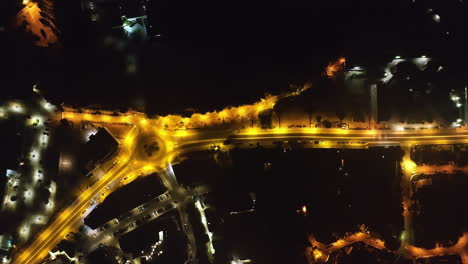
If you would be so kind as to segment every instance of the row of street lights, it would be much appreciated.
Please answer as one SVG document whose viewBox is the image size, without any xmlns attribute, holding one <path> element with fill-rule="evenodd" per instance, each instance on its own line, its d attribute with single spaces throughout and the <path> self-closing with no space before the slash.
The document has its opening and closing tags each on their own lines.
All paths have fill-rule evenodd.
<svg viewBox="0 0 468 264">
<path fill-rule="evenodd" d="M 465 86 L 464 93 L 464 114 L 462 114 L 462 108 L 463 104 L 461 103 L 461 99 L 455 91 L 454 89 L 451 90 L 450 95 L 451 100 L 455 103 L 455 105 L 459 110 L 459 115 L 457 119 L 453 124 L 456 127 L 461 127 L 463 122 L 464 126 L 468 125 L 468 103 L 467 86 Z M 462 117 L 464 117 L 464 123 L 462 118 Z"/>
</svg>

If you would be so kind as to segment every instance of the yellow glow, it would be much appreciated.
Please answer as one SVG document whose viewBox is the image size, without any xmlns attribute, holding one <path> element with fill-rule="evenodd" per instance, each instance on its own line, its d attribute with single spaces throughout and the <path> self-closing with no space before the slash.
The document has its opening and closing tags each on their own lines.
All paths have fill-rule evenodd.
<svg viewBox="0 0 468 264">
<path fill-rule="evenodd" d="M 130 116 L 129 116 L 121 116 L 119 119 L 120 122 L 125 123 L 132 123 L 130 122 L 131 118 Z"/>
<path fill-rule="evenodd" d="M 140 124 L 145 126 L 146 125 L 148 124 L 148 120 L 146 119 L 142 119 L 140 122 Z"/>
<path fill-rule="evenodd" d="M 101 117 L 102 121 L 106 122 L 110 122 L 111 120 L 111 116 L 105 115 L 104 115 Z"/>
<path fill-rule="evenodd" d="M 326 73 L 328 77 L 335 77 L 336 73 L 339 71 L 344 69 L 344 64 L 346 60 L 343 56 L 333 63 L 329 63 L 327 67 L 326 68 Z"/>
<path fill-rule="evenodd" d="M 149 172 L 155 170 L 155 167 L 152 165 L 148 164 L 144 166 L 142 170 L 144 171 L 142 172 Z"/>
<path fill-rule="evenodd" d="M 14 27 L 18 28 L 25 24 L 27 25 L 26 30 L 33 34 L 37 39 L 33 42 L 38 46 L 47 47 L 56 43 L 58 43 L 57 28 L 54 23 L 54 14 L 49 11 L 53 9 L 53 0 L 41 0 L 40 8 L 38 2 L 31 2 L 28 0 L 23 0 L 22 2 L 24 6 L 16 16 Z M 42 22 L 45 20 L 47 23 Z"/>
<path fill-rule="evenodd" d="M 307 128 L 304 130 L 308 133 L 317 133 L 318 132 L 318 128 L 314 128 L 316 127 L 312 128 Z"/>
<path fill-rule="evenodd" d="M 403 162 L 403 168 L 408 172 L 412 172 L 417 166 L 412 160 L 406 159 Z"/>
<path fill-rule="evenodd" d="M 168 134 L 167 130 L 161 129 L 157 129 L 156 132 L 159 136 L 167 136 Z"/>
<path fill-rule="evenodd" d="M 262 104 L 260 104 L 258 105 L 256 110 L 258 111 L 256 112 L 260 112 L 264 110 L 265 108 L 266 107 Z"/>
<path fill-rule="evenodd" d="M 281 128 L 277 127 L 278 128 L 274 128 L 272 132 L 276 134 L 283 134 L 288 132 L 288 129 L 284 127 Z"/>
<path fill-rule="evenodd" d="M 165 144 L 167 151 L 171 151 L 175 149 L 175 145 L 173 141 L 166 141 Z"/>
<path fill-rule="evenodd" d="M 189 135 L 189 131 L 187 130 L 177 130 L 175 134 L 175 136 L 180 137 L 185 137 Z"/>
<path fill-rule="evenodd" d="M 75 116 L 75 114 L 70 112 L 65 112 L 63 115 L 64 118 L 69 119 L 73 119 Z"/>
<path fill-rule="evenodd" d="M 338 134 L 349 134 L 349 130 L 345 129 L 338 129 L 337 133 L 338 131 Z"/>
<path fill-rule="evenodd" d="M 306 205 L 303 205 L 301 209 L 302 213 L 306 214 L 307 213 L 307 209 Z"/>
<path fill-rule="evenodd" d="M 250 135 L 256 135 L 261 133 L 259 132 L 261 132 L 259 128 L 250 128 L 247 130 L 247 134 Z"/>
<path fill-rule="evenodd" d="M 314 249 L 313 252 L 315 261 L 316 260 L 318 260 L 322 258 L 323 257 L 323 253 L 318 249 Z"/>
<path fill-rule="evenodd" d="M 127 145 L 131 145 L 133 142 L 134 138 L 130 136 L 128 136 L 124 139 L 124 143 Z"/>
<path fill-rule="evenodd" d="M 376 135 L 377 132 L 374 130 L 368 130 L 367 129 L 366 134 L 371 135 Z"/>
</svg>

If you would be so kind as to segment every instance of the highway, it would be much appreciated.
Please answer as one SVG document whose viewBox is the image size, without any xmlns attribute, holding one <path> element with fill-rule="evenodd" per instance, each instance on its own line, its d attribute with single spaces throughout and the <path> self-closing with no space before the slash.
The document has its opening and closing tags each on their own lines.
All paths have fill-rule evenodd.
<svg viewBox="0 0 468 264">
<path fill-rule="evenodd" d="M 75 122 L 84 121 L 95 122 L 101 125 L 121 123 L 132 124 L 133 128 L 121 142 L 121 147 L 117 156 L 108 162 L 116 162 L 115 166 L 110 169 L 103 177 L 80 195 L 72 205 L 61 212 L 50 223 L 32 242 L 29 246 L 21 250 L 14 257 L 14 263 L 28 264 L 39 263 L 64 237 L 68 233 L 77 229 L 84 217 L 84 213 L 93 202 L 100 202 L 101 195 L 109 184 L 120 182 L 125 177 L 135 178 L 141 174 L 159 171 L 164 172 L 173 160 L 187 152 L 208 149 L 214 145 L 218 145 L 225 149 L 236 147 L 257 147 L 257 142 L 264 147 L 275 147 L 278 141 L 289 144 L 293 141 L 301 141 L 305 147 L 322 148 L 367 148 L 373 146 L 394 146 L 403 145 L 408 146 L 422 144 L 445 144 L 468 143 L 468 131 L 460 129 L 446 130 L 404 131 L 376 130 L 354 130 L 311 128 L 287 128 L 264 130 L 254 128 L 238 130 L 226 128 L 209 127 L 197 130 L 191 129 L 164 129 L 164 122 L 168 122 L 162 117 L 147 119 L 143 114 L 134 112 L 124 116 L 117 116 L 104 114 L 96 115 L 88 113 L 64 112 L 61 116 Z M 155 157 L 148 157 L 143 154 L 142 146 L 145 142 L 158 142 L 159 149 Z M 177 182 L 173 173 L 161 173 L 163 182 L 169 190 L 177 187 Z M 192 247 L 197 246 L 191 240 Z"/>
</svg>

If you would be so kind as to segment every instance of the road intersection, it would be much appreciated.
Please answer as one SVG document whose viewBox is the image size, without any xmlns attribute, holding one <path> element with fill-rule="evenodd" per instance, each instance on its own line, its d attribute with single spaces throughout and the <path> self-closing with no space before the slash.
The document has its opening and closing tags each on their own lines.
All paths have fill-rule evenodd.
<svg viewBox="0 0 468 264">
<path fill-rule="evenodd" d="M 120 124 L 129 124 L 133 127 L 124 138 L 120 140 L 120 149 L 117 155 L 107 162 L 114 163 L 101 179 L 96 182 L 81 194 L 70 206 L 59 213 L 42 232 L 37 235 L 29 245 L 16 254 L 13 263 L 29 264 L 38 263 L 71 231 L 76 230 L 88 212 L 90 205 L 101 202 L 107 187 L 126 180 L 124 184 L 141 175 L 150 173 L 159 172 L 163 182 L 169 191 L 179 188 L 174 173 L 167 170 L 178 156 L 196 150 L 208 149 L 214 146 L 220 146 L 224 149 L 229 149 L 235 147 L 275 147 L 279 141 L 282 144 L 301 143 L 304 147 L 315 148 L 366 148 L 374 146 L 410 146 L 426 144 L 463 144 L 468 143 L 468 131 L 463 129 L 438 129 L 414 131 L 374 130 L 331 129 L 317 128 L 288 128 L 264 129 L 254 128 L 240 129 L 229 128 L 225 123 L 226 113 L 222 111 L 218 113 L 218 117 L 212 113 L 206 118 L 195 117 L 206 120 L 202 127 L 195 129 L 188 129 L 184 127 L 173 129 L 167 127 L 168 117 L 147 118 L 143 113 L 133 112 L 125 115 L 83 113 L 69 109 L 61 113 L 63 118 L 76 122 L 94 122 L 102 126 Z M 158 150 L 155 154 L 150 156 L 143 151 L 143 145 L 153 142 L 157 142 Z M 222 118 L 222 126 L 206 126 L 208 119 L 218 120 Z M 269 102 L 267 106 L 260 108 L 272 107 L 275 103 Z M 181 118 L 187 124 L 195 121 Z M 188 218 L 181 215 L 182 220 Z M 192 240 L 192 247 L 196 246 Z"/>
</svg>

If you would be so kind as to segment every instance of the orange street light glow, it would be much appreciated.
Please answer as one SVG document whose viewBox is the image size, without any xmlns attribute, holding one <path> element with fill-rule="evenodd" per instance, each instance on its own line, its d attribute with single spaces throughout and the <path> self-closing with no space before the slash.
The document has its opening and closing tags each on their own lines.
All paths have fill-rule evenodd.
<svg viewBox="0 0 468 264">
<path fill-rule="evenodd" d="M 370 136 L 381 132 L 375 130 L 357 131 L 353 130 L 312 128 L 287 128 L 261 129 L 257 127 L 239 129 L 234 132 L 216 131 L 210 127 L 210 133 L 204 134 L 204 130 L 173 129 L 183 121 L 185 127 L 191 120 L 216 120 L 220 117 L 233 117 L 237 114 L 247 114 L 254 122 L 259 112 L 273 107 L 280 96 L 269 96 L 257 103 L 236 108 L 231 108 L 216 112 L 207 113 L 203 115 L 197 114 L 192 115 L 193 119 L 186 118 L 174 115 L 152 119 L 145 119 L 143 113 L 136 113 L 120 116 L 81 114 L 73 112 L 63 112 L 62 117 L 67 118 L 72 118 L 75 123 L 87 119 L 98 121 L 124 121 L 131 124 L 132 128 L 121 142 L 122 144 L 112 167 L 104 174 L 100 180 L 81 193 L 74 203 L 59 214 L 43 232 L 20 254 L 14 259 L 14 263 L 28 264 L 37 263 L 62 239 L 64 235 L 78 228 L 78 223 L 82 220 L 84 211 L 90 211 L 90 205 L 98 204 L 103 198 L 102 194 L 108 195 L 106 187 L 114 180 L 118 180 L 123 184 L 130 182 L 144 172 L 151 172 L 164 167 L 174 160 L 178 162 L 178 158 L 185 153 L 209 146 L 221 145 L 228 136 L 239 136 L 239 140 L 268 140 L 270 136 L 272 140 L 284 139 L 285 142 L 290 137 L 301 137 L 311 142 L 316 141 L 316 147 L 324 148 L 339 147 L 338 140 L 349 141 L 357 140 L 372 141 L 381 144 L 386 144 L 385 140 Z M 329 245 L 324 245 L 316 241 L 311 240 L 312 246 L 308 251 L 308 257 L 316 260 L 314 263 L 327 261 L 332 251 L 338 250 L 355 242 L 360 241 L 379 249 L 385 249 L 384 241 L 372 237 L 364 231 L 346 236 Z M 413 141 L 424 145 L 426 140 L 438 143 L 442 142 L 449 143 L 467 141 L 468 136 L 464 134 L 451 134 L 423 135 L 424 139 L 419 138 L 415 135 L 410 136 L 388 132 L 387 137 L 396 137 L 390 141 L 398 141 L 402 147 Z M 134 144 L 151 137 L 157 141 L 160 148 L 158 154 L 146 160 L 138 151 L 139 144 Z M 406 156 L 400 165 L 407 172 L 423 168 L 418 166 Z M 436 253 L 443 250 L 423 251 L 418 248 L 413 248 L 413 255 L 419 255 Z M 453 247 L 454 252 L 459 247 L 465 247 L 468 235 L 464 235 L 464 240 Z M 304 205 L 297 209 L 298 214 L 306 215 L 308 208 Z M 138 124 L 145 125 L 150 124 L 159 124 L 153 128 L 144 129 Z M 166 130 L 161 128 L 168 122 L 174 126 Z M 337 63 L 344 64 L 346 59 L 340 58 Z M 320 136 L 309 134 L 319 132 Z M 26 0 L 31 6 L 35 3 Z M 410 206 L 405 203 L 405 210 Z M 348 133 L 354 135 L 349 138 Z M 100 123 L 105 126 L 110 124 Z"/>
<path fill-rule="evenodd" d="M 316 250 L 313 250 L 313 252 L 315 260 L 319 260 L 323 257 L 323 253 L 318 249 L 314 249 Z"/>
<path fill-rule="evenodd" d="M 189 135 L 189 134 L 188 130 L 177 130 L 175 134 L 176 137 L 185 137 Z"/>
<path fill-rule="evenodd" d="M 412 160 L 406 159 L 403 162 L 403 168 L 404 168 L 406 172 L 413 172 L 414 170 L 417 166 Z"/>
<path fill-rule="evenodd" d="M 155 170 L 155 167 L 151 165 L 147 164 L 149 165 L 145 165 L 142 170 L 145 172 L 149 172 Z"/>
<path fill-rule="evenodd" d="M 110 122 L 111 121 L 111 117 L 107 115 L 103 115 L 105 116 L 102 116 L 102 120 L 106 122 Z"/>
<path fill-rule="evenodd" d="M 134 138 L 130 136 L 128 136 L 124 139 L 124 143 L 128 145 L 131 145 L 133 142 Z"/>
<path fill-rule="evenodd" d="M 277 134 L 281 134 L 288 133 L 288 128 L 283 127 L 281 128 L 277 127 L 273 129 L 273 133 Z"/>
</svg>

